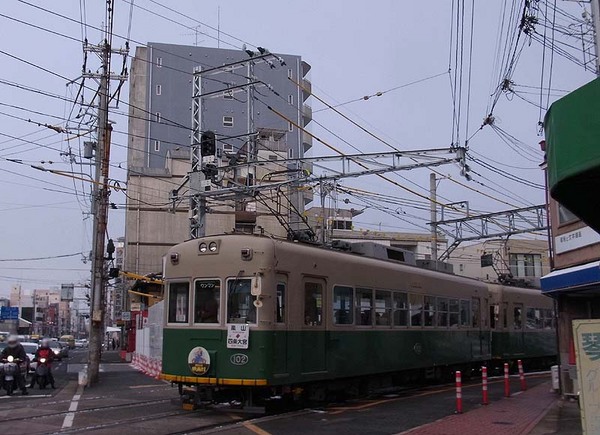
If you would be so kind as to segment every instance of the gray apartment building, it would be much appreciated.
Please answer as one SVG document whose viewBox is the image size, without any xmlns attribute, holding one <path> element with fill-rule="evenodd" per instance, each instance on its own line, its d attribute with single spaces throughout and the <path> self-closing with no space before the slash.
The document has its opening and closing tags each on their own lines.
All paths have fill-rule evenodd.
<svg viewBox="0 0 600 435">
<path fill-rule="evenodd" d="M 246 148 L 251 118 L 257 138 L 258 158 L 268 162 L 288 158 L 299 158 L 312 147 L 312 138 L 295 125 L 306 126 L 312 119 L 311 108 L 305 104 L 312 84 L 305 78 L 311 67 L 297 55 L 278 54 L 264 58 L 256 51 L 253 66 L 249 67 L 250 55 L 246 51 L 155 43 L 148 43 L 146 47 L 137 47 L 131 66 L 130 80 L 128 140 L 128 195 L 126 217 L 124 269 L 141 274 L 161 271 L 162 254 L 171 246 L 189 238 L 188 199 L 169 205 L 169 192 L 178 187 L 191 167 L 192 118 L 194 73 L 201 70 L 200 90 L 201 100 L 198 119 L 201 130 L 212 130 L 216 133 L 219 164 L 225 163 L 230 155 Z M 207 234 L 231 231 L 235 218 L 222 207 L 207 216 Z M 275 218 L 257 206 L 257 225 L 273 234 L 285 235 Z M 300 209 L 313 198 L 308 192 L 304 197 L 295 200 Z M 252 104 L 249 104 L 249 82 L 254 83 Z M 256 174 L 257 179 L 269 169 L 264 166 Z M 300 83 L 305 92 L 292 81 Z"/>
</svg>

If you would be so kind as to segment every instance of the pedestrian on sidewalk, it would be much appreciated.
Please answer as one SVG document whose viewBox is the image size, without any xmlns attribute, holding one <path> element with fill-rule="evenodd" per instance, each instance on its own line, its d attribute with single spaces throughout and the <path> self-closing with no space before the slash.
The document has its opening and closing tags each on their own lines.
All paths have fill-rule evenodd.
<svg viewBox="0 0 600 435">
<path fill-rule="evenodd" d="M 116 341 L 114 337 L 112 339 L 112 350 L 114 351 L 116 348 Z"/>
</svg>

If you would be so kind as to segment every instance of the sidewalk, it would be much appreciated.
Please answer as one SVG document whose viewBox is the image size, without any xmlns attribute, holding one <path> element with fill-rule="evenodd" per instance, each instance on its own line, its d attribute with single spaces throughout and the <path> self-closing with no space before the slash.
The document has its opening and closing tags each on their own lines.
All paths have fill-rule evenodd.
<svg viewBox="0 0 600 435">
<path fill-rule="evenodd" d="M 581 428 L 579 420 L 574 418 L 573 407 L 562 402 L 557 394 L 550 391 L 550 383 L 544 383 L 525 392 L 494 402 L 487 406 L 470 411 L 460 415 L 453 415 L 419 427 L 401 433 L 403 434 L 422 435 L 505 434 L 533 434 L 538 435 L 555 434 L 581 434 Z"/>
</svg>

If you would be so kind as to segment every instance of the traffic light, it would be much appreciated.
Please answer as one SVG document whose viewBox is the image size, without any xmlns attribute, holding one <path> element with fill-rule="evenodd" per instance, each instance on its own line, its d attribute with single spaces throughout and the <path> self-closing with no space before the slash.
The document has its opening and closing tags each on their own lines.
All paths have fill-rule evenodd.
<svg viewBox="0 0 600 435">
<path fill-rule="evenodd" d="M 216 153 L 216 139 L 214 131 L 206 131 L 202 133 L 201 138 L 200 144 L 201 148 L 201 154 L 203 157 L 210 156 L 214 156 Z"/>
</svg>

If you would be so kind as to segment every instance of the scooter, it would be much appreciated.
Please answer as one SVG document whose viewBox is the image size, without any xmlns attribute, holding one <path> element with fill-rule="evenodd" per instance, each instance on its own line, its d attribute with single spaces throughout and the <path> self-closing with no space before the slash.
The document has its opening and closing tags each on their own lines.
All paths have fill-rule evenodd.
<svg viewBox="0 0 600 435">
<path fill-rule="evenodd" d="M 3 368 L 3 386 L 9 396 L 18 388 L 16 376 L 17 371 L 20 371 L 20 365 L 19 367 L 20 360 L 16 359 L 12 356 L 8 356 L 4 361 Z"/>
<path fill-rule="evenodd" d="M 46 358 L 40 358 L 37 366 L 35 371 L 36 381 L 40 389 L 45 389 L 48 384 L 50 380 L 48 374 L 49 376 L 49 370 Z"/>
</svg>

